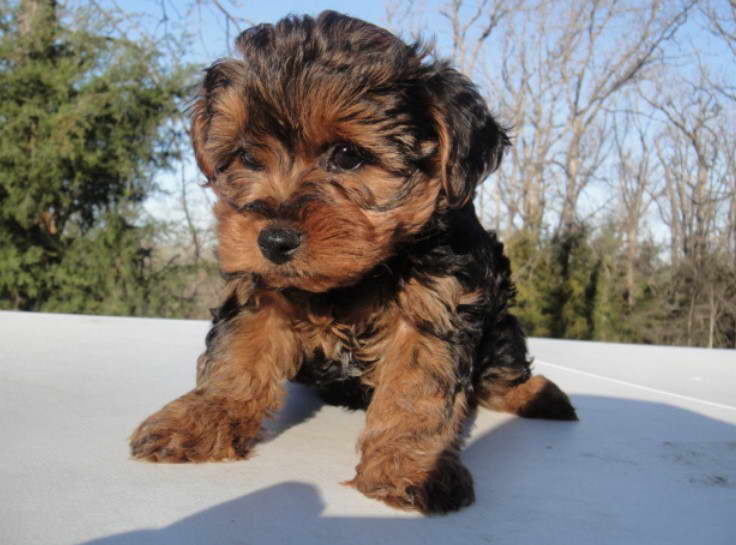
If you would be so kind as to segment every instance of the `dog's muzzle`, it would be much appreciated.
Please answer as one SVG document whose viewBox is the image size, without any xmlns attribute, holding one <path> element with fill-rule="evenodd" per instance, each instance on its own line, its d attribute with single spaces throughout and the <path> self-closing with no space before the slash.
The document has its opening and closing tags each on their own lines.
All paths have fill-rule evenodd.
<svg viewBox="0 0 736 545">
<path fill-rule="evenodd" d="M 302 242 L 302 237 L 301 233 L 291 228 L 271 226 L 263 229 L 258 236 L 258 244 L 262 253 L 267 259 L 276 264 L 282 264 L 290 260 Z"/>
</svg>

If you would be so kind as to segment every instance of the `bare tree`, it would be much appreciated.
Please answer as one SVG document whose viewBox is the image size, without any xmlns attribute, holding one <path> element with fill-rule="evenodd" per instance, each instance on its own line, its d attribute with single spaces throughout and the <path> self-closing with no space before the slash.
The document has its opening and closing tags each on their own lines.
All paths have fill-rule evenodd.
<svg viewBox="0 0 736 545">
<path fill-rule="evenodd" d="M 659 170 L 650 148 L 648 127 L 642 126 L 643 117 L 636 115 L 621 115 L 614 121 L 613 136 L 616 154 L 617 170 L 613 189 L 618 199 L 618 209 L 615 216 L 618 217 L 625 242 L 626 298 L 627 305 L 631 308 L 637 295 L 636 263 L 640 253 L 639 241 L 641 231 L 646 220 L 647 213 L 655 196 L 656 186 L 655 181 L 659 174 Z"/>
<path fill-rule="evenodd" d="M 637 85 L 664 60 L 664 48 L 685 22 L 697 0 L 689 0 L 679 3 L 653 0 L 647 4 L 602 0 L 556 3 L 543 0 L 528 0 L 511 4 L 503 0 L 485 0 L 470 8 L 463 0 L 453 0 L 439 10 L 451 28 L 453 58 L 457 65 L 469 75 L 483 78 L 492 104 L 512 128 L 515 138 L 510 161 L 503 167 L 494 196 L 480 195 L 484 208 L 489 201 L 496 203 L 495 217 L 504 208 L 507 229 L 521 226 L 538 233 L 545 220 L 551 220 L 550 206 L 556 206 L 557 230 L 569 229 L 580 217 L 578 206 L 582 194 L 600 176 L 611 148 L 609 112 L 612 104 L 628 87 Z"/>
<path fill-rule="evenodd" d="M 719 1 L 703 3 L 701 9 L 705 15 L 709 25 L 709 28 L 713 35 L 722 40 L 729 49 L 733 57 L 736 58 L 736 0 L 727 0 L 725 1 Z"/>
<path fill-rule="evenodd" d="M 653 89 L 652 96 L 642 95 L 648 104 L 662 116 L 663 128 L 656 140 L 656 157 L 662 168 L 664 185 L 662 195 L 657 201 L 661 219 L 670 231 L 670 256 L 673 266 L 676 291 L 679 297 L 685 297 L 687 310 L 684 324 L 686 344 L 705 344 L 711 347 L 715 346 L 719 319 L 729 305 L 734 281 L 732 244 L 733 238 L 733 202 L 736 195 L 733 148 L 736 144 L 732 130 L 734 111 L 725 111 L 716 90 L 709 84 L 706 73 L 702 71 L 698 81 L 669 81 Z"/>
<path fill-rule="evenodd" d="M 466 15 L 465 4 L 464 0 L 451 0 L 448 4 L 440 9 L 440 13 L 448 22 L 452 30 L 452 57 L 457 67 L 462 71 L 468 74 L 473 74 L 486 41 L 517 4 L 506 0 L 482 0 Z"/>
<path fill-rule="evenodd" d="M 672 231 L 672 258 L 675 262 L 684 257 L 700 262 L 712 247 L 713 238 L 718 226 L 722 206 L 730 197 L 732 192 L 725 183 L 729 176 L 723 161 L 722 147 L 723 137 L 719 127 L 723 109 L 710 88 L 687 82 L 681 82 L 685 88 L 671 94 L 665 94 L 664 88 L 660 88 L 657 94 L 663 97 L 658 100 L 646 98 L 650 106 L 660 111 L 666 121 L 665 129 L 657 140 L 657 152 L 660 163 L 664 166 L 664 175 L 666 199 L 660 207 L 663 219 Z"/>
</svg>

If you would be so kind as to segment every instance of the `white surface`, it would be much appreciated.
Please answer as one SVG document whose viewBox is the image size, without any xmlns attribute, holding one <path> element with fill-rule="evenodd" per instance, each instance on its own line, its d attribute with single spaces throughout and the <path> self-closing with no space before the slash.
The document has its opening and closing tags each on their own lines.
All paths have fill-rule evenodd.
<svg viewBox="0 0 736 545">
<path fill-rule="evenodd" d="M 537 371 L 546 374 L 570 394 L 582 420 L 578 423 L 532 421 L 480 410 L 462 456 L 475 478 L 477 501 L 472 507 L 445 517 L 425 518 L 391 509 L 337 483 L 352 477 L 357 458 L 354 447 L 364 415 L 321 405 L 308 389 L 293 386 L 288 406 L 270 426 L 273 438 L 261 445 L 252 460 L 222 464 L 162 465 L 135 462 L 128 457 L 127 436 L 142 418 L 193 386 L 195 358 L 201 350 L 208 323 L 198 322 L 12 313 L 0 313 L 0 544 L 175 545 L 286 544 L 538 544 L 734 544 L 736 536 L 736 352 L 540 340 L 531 340 Z"/>
</svg>

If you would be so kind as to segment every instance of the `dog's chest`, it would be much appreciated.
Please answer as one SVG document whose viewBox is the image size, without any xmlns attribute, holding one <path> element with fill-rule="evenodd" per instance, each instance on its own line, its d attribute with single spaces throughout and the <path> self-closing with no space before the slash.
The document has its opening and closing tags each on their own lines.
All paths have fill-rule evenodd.
<svg viewBox="0 0 736 545">
<path fill-rule="evenodd" d="M 378 359 L 381 332 L 376 329 L 373 323 L 350 324 L 334 322 L 329 324 L 301 324 L 300 330 L 304 348 L 304 357 L 300 374 L 301 381 L 319 384 L 326 384 L 338 381 L 353 379 L 367 380 Z"/>
<path fill-rule="evenodd" d="M 310 357 L 304 361 L 302 368 L 304 372 L 313 378 L 310 382 L 319 383 L 329 383 L 362 377 L 370 367 L 367 363 L 358 359 L 352 349 L 345 348 L 339 352 L 339 358 L 329 358 L 322 354 L 319 350 Z"/>
</svg>

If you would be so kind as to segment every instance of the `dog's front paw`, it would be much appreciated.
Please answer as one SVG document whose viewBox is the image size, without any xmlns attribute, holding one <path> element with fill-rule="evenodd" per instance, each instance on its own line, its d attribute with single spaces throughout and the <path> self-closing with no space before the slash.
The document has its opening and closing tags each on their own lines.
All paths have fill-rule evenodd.
<svg viewBox="0 0 736 545">
<path fill-rule="evenodd" d="M 440 514 L 458 510 L 474 503 L 475 499 L 473 480 L 469 471 L 456 456 L 442 457 L 437 467 L 432 471 L 424 482 L 419 495 L 421 511 L 428 514 Z"/>
<path fill-rule="evenodd" d="M 156 413 L 150 416 L 135 430 L 130 440 L 131 452 L 134 457 L 153 462 L 175 463 L 215 461 L 242 458 L 247 456 L 261 426 L 250 419 L 236 416 L 233 411 L 224 400 L 212 399 L 195 390 L 170 403 Z"/>
<path fill-rule="evenodd" d="M 407 510 L 415 510 L 428 515 L 444 514 L 471 505 L 475 499 L 472 476 L 455 455 L 446 455 L 441 457 L 435 468 L 431 471 L 409 476 L 394 477 L 383 471 L 374 471 L 378 468 L 372 464 L 372 470 L 363 471 L 359 465 L 357 477 L 345 484 L 353 486 L 367 496 L 384 502 L 394 507 Z"/>
</svg>

